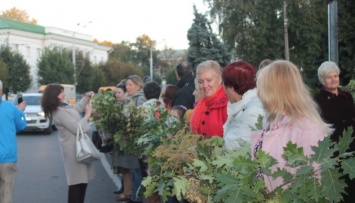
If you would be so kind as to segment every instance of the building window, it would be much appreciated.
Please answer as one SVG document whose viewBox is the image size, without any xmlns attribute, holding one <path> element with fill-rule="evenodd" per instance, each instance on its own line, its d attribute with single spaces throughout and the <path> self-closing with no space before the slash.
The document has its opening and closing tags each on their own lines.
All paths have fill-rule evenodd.
<svg viewBox="0 0 355 203">
<path fill-rule="evenodd" d="M 14 46 L 14 51 L 18 52 L 19 46 L 20 45 L 16 44 Z"/>
<path fill-rule="evenodd" d="M 97 56 L 94 56 L 94 63 L 97 64 Z"/>
</svg>

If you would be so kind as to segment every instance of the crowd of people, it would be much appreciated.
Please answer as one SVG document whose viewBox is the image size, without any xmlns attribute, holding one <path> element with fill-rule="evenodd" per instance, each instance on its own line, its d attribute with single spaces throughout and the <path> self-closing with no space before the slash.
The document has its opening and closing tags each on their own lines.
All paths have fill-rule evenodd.
<svg viewBox="0 0 355 203">
<path fill-rule="evenodd" d="M 218 62 L 211 60 L 204 61 L 197 66 L 195 74 L 189 62 L 182 62 L 176 66 L 176 71 L 177 84 L 169 84 L 162 87 L 154 81 L 143 82 L 139 75 L 131 75 L 117 85 L 114 91 L 117 105 L 133 104 L 142 108 L 142 112 L 145 116 L 153 118 L 157 115 L 150 113 L 150 109 L 155 109 L 161 113 L 168 111 L 170 115 L 185 123 L 193 133 L 207 137 L 216 136 L 223 137 L 225 150 L 236 151 L 244 143 L 249 144 L 251 153 L 254 158 L 259 150 L 263 150 L 279 162 L 270 169 L 274 171 L 278 168 L 294 173 L 282 157 L 284 147 L 290 141 L 303 148 L 306 156 L 313 155 L 312 146 L 317 146 L 318 142 L 329 136 L 333 142 L 337 142 L 345 129 L 355 126 L 355 108 L 352 96 L 339 88 L 339 78 L 340 70 L 334 62 L 327 61 L 321 64 L 318 70 L 318 77 L 322 86 L 318 94 L 312 95 L 303 81 L 299 70 L 296 65 L 291 62 L 283 60 L 262 60 L 258 68 L 245 61 L 233 62 L 222 68 Z M 64 88 L 57 84 L 52 84 L 47 86 L 43 94 L 42 105 L 45 115 L 51 119 L 59 132 L 59 139 L 68 185 L 68 203 L 83 203 L 88 182 L 94 177 L 94 168 L 89 164 L 80 163 L 75 160 L 75 133 L 80 124 L 86 132 L 90 129 L 88 122 L 92 112 L 92 108 L 89 102 L 94 96 L 94 92 L 88 92 L 82 100 L 75 105 L 71 105 L 65 102 Z M 117 201 L 141 202 L 144 200 L 137 193 L 145 174 L 144 160 L 134 155 L 126 154 L 117 155 L 113 154 L 113 165 L 122 176 L 123 184 L 121 190 L 115 191 Z M 11 128 L 11 133 L 0 125 L 0 137 L 5 133 L 15 136 L 16 132 L 24 128 L 23 113 L 25 103 L 19 104 L 18 109 L 0 100 L 0 119 L 6 121 Z M 15 177 L 10 169 L 16 161 L 16 149 L 13 148 L 7 152 L 0 149 L 0 169 L 0 178 L 1 182 L 5 177 Z M 0 185 L 0 202 L 10 202 L 11 195 L 10 191 L 13 186 L 13 178 Z M 263 179 L 269 193 L 282 184 L 282 178 L 273 179 L 259 171 L 258 178 Z M 344 195 L 344 202 L 350 202 L 355 199 L 353 191 L 355 187 L 354 180 L 344 177 L 348 186 Z M 263 118 L 263 130 L 253 131 L 252 127 L 257 123 L 259 116 Z M 153 196 L 146 201 L 151 203 L 160 201 L 158 196 Z M 350 151 L 355 151 L 355 141 L 350 144 Z M 2 108 L 8 108 L 7 114 L 2 113 Z M 0 81 L 0 97 L 2 92 L 2 85 Z M 3 146 L 3 139 L 0 139 L 0 146 Z M 168 202 L 177 201 L 172 197 Z M 10 142 L 15 142 L 12 137 Z M 4 190 L 5 185 L 8 189 Z"/>
</svg>

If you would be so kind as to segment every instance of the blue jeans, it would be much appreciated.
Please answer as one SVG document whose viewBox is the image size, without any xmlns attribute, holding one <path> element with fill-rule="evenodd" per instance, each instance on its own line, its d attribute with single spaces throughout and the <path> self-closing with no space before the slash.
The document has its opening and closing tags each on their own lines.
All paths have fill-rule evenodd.
<svg viewBox="0 0 355 203">
<path fill-rule="evenodd" d="M 132 192 L 130 198 L 131 200 L 136 201 L 142 201 L 139 199 L 137 199 L 137 195 L 136 194 L 141 184 L 142 180 L 142 169 L 140 168 L 136 168 L 138 169 L 130 169 L 130 172 L 132 180 Z"/>
</svg>

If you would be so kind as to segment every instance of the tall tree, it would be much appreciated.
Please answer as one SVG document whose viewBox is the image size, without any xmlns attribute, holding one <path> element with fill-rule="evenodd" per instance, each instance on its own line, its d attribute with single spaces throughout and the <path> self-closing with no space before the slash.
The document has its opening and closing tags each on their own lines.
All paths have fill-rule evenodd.
<svg viewBox="0 0 355 203">
<path fill-rule="evenodd" d="M 37 24 L 37 20 L 33 18 L 31 20 L 28 14 L 25 10 L 21 10 L 15 7 L 14 7 L 10 9 L 2 12 L 1 17 L 13 20 L 29 23 L 33 24 Z"/>
<path fill-rule="evenodd" d="M 14 93 L 26 91 L 31 85 L 32 80 L 30 76 L 30 67 L 26 62 L 22 55 L 17 52 L 12 51 L 10 47 L 8 46 L 1 46 L 0 49 L 0 59 L 7 65 L 8 71 L 8 86 Z"/>
<path fill-rule="evenodd" d="M 354 70 L 355 58 L 355 19 L 353 13 L 355 10 L 355 1 L 338 0 L 339 16 L 339 46 L 339 65 L 342 70 L 342 74 L 343 78 L 342 84 L 345 85 L 349 82 L 349 80 L 355 78 L 355 68 Z"/>
<path fill-rule="evenodd" d="M 93 84 L 97 81 L 94 81 L 93 67 L 89 58 L 90 57 L 85 57 L 83 53 L 81 52 L 80 51 L 77 55 L 77 57 L 80 59 L 75 61 L 77 62 L 76 69 L 76 83 L 77 81 L 76 91 L 80 93 L 84 93 L 93 89 Z"/>
<path fill-rule="evenodd" d="M 72 62 L 72 58 L 71 51 L 66 50 L 57 48 L 51 49 L 46 48 L 41 55 L 38 60 L 37 64 L 38 68 L 39 84 L 44 85 L 51 83 L 72 84 L 74 83 L 74 66 Z"/>
<path fill-rule="evenodd" d="M 227 46 L 222 43 L 213 32 L 211 25 L 206 16 L 198 12 L 195 6 L 193 6 L 195 18 L 191 27 L 188 31 L 187 37 L 189 41 L 189 46 L 187 55 L 187 59 L 192 65 L 195 70 L 198 64 L 206 60 L 214 60 L 218 62 L 223 67 L 227 65 L 230 61 L 231 55 L 228 50 Z"/>
<path fill-rule="evenodd" d="M 100 64 L 97 68 L 101 69 L 105 77 L 107 87 L 108 86 L 114 86 L 118 84 L 121 80 L 126 78 L 130 75 L 135 74 L 141 76 L 143 79 L 143 74 L 141 70 L 136 66 L 132 63 L 130 62 L 126 63 L 119 60 L 121 59 L 112 59 L 107 62 L 108 63 Z"/>
</svg>

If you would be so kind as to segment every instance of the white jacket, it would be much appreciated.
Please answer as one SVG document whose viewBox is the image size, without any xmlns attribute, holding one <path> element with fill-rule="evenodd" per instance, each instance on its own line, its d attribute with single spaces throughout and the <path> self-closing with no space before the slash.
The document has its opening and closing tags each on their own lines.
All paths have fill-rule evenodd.
<svg viewBox="0 0 355 203">
<path fill-rule="evenodd" d="M 252 128 L 255 128 L 255 125 L 260 114 L 263 118 L 266 113 L 260 100 L 257 95 L 257 89 L 255 88 L 250 90 L 249 90 L 243 95 L 241 100 L 235 103 L 228 102 L 227 108 L 227 112 L 228 118 L 223 127 L 224 131 L 224 136 L 223 136 L 225 144 L 224 145 L 226 150 L 234 150 L 239 147 L 241 142 L 246 142 L 250 144 L 251 140 Z"/>
</svg>

